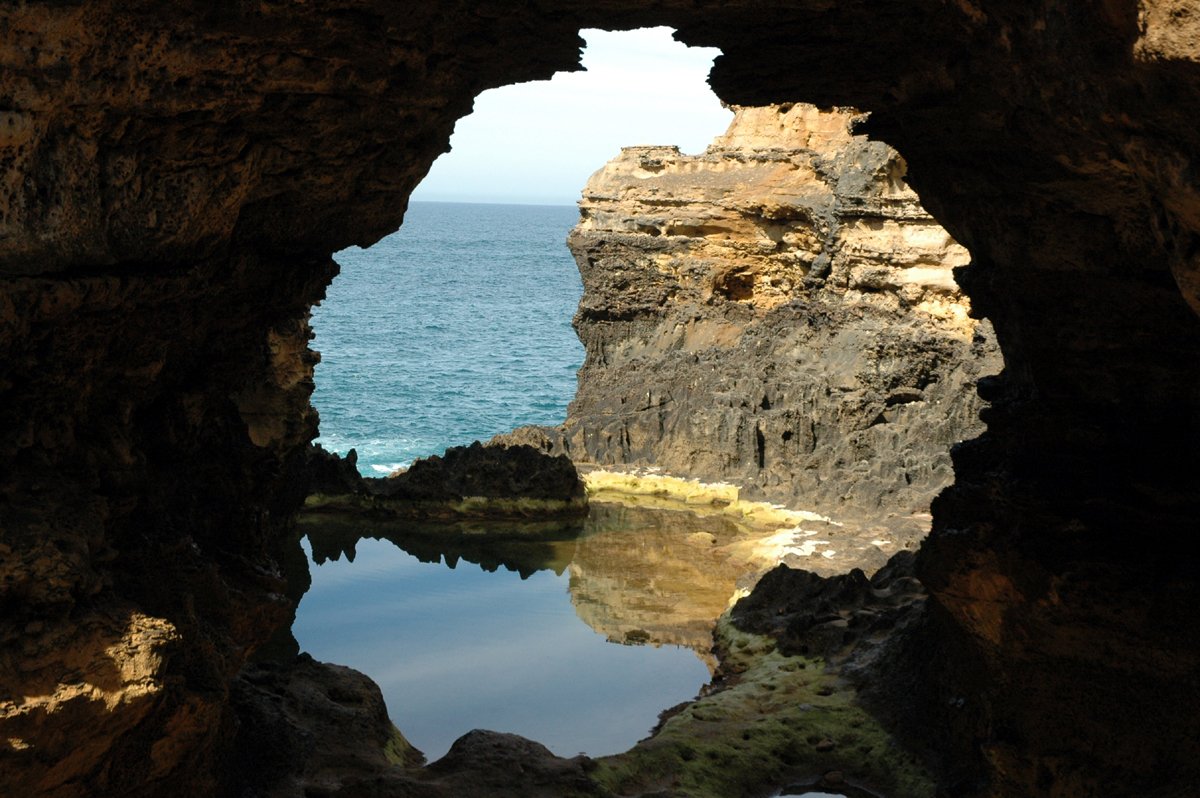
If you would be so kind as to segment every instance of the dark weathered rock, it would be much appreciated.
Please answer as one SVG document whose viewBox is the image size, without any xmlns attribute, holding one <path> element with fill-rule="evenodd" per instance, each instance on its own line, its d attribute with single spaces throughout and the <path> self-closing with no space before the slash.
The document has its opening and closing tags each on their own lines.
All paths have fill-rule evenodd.
<svg viewBox="0 0 1200 798">
<path fill-rule="evenodd" d="M 333 495 L 355 495 L 368 493 L 367 484 L 357 469 L 357 451 L 351 448 L 344 457 L 325 450 L 317 443 L 310 448 L 306 469 L 308 481 L 307 488 L 309 494 Z"/>
<path fill-rule="evenodd" d="M 924 590 L 913 574 L 914 555 L 910 552 L 899 552 L 869 580 L 858 568 L 844 575 L 827 577 L 781 565 L 764 575 L 749 596 L 740 600 L 731 611 L 731 619 L 740 629 L 773 637 L 785 653 L 817 656 L 830 660 L 841 660 L 851 649 L 861 656 L 863 640 L 886 635 L 904 618 L 918 613 L 926 597 Z"/>
<path fill-rule="evenodd" d="M 570 759 L 556 757 L 542 745 L 513 734 L 474 730 L 456 740 L 447 754 L 428 768 L 430 774 L 441 776 L 448 786 L 481 794 L 503 796 L 545 796 L 551 798 L 562 795 L 599 795 L 605 793 L 586 776 L 593 766 L 589 758 L 581 755 Z"/>
<path fill-rule="evenodd" d="M 420 767 L 425 757 L 408 743 L 390 721 L 379 687 L 366 676 L 349 668 L 318 662 L 304 653 L 288 663 L 257 663 L 246 668 L 234 683 L 232 698 L 239 721 L 231 756 L 224 766 L 223 778 L 230 791 L 252 790 L 256 795 L 303 796 L 321 789 L 376 776 L 395 767 Z"/>
<path fill-rule="evenodd" d="M 529 446 L 482 445 L 478 441 L 467 447 L 451 447 L 442 454 L 416 460 L 409 468 L 384 478 L 360 478 L 353 464 L 315 448 L 309 459 L 310 512 L 360 513 L 375 519 L 401 518 L 418 524 L 409 531 L 416 532 L 422 523 L 443 535 L 454 531 L 444 524 L 467 523 L 480 532 L 480 523 L 535 537 L 542 534 L 561 535 L 571 526 L 570 521 L 587 515 L 586 490 L 573 463 L 566 456 L 549 454 Z"/>
<path fill-rule="evenodd" d="M 378 687 L 366 676 L 351 669 L 315 661 L 305 654 L 288 663 L 257 663 L 246 668 L 233 685 L 232 701 L 240 720 L 229 759 L 221 764 L 224 789 L 231 795 L 253 795 L 265 798 L 308 798 L 315 795 L 442 798 L 471 795 L 560 797 L 603 794 L 586 775 L 594 767 L 587 757 L 559 758 L 539 743 L 511 734 L 475 730 L 460 737 L 442 759 L 422 769 L 426 758 L 406 741 L 389 719 Z"/>
<path fill-rule="evenodd" d="M 586 509 L 586 496 L 583 485 L 573 464 L 564 456 L 549 456 L 528 446 L 485 446 L 477 441 L 467 447 L 450 447 L 443 455 L 417 459 L 408 469 L 383 479 L 367 480 L 368 488 L 373 495 L 397 501 L 424 502 L 459 502 L 474 497 L 486 499 L 539 502 L 561 502 Z"/>
</svg>

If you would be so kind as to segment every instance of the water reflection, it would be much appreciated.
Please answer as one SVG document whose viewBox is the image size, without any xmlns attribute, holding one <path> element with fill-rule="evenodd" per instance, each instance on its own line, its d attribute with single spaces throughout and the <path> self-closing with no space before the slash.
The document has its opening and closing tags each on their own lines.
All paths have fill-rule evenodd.
<svg viewBox="0 0 1200 798">
<path fill-rule="evenodd" d="M 748 563 L 730 553 L 729 545 L 745 537 L 748 531 L 721 516 L 703 517 L 690 513 L 593 503 L 585 532 L 577 541 L 569 568 L 571 599 L 580 618 L 611 641 L 627 643 L 639 641 L 684 646 L 693 650 L 712 669 L 717 665 L 710 655 L 713 623 L 728 606 L 740 577 L 747 577 Z"/>
<path fill-rule="evenodd" d="M 381 685 L 394 721 L 432 759 L 441 755 L 458 736 L 475 727 L 511 731 L 536 739 L 562 755 L 602 755 L 624 750 L 649 732 L 661 710 L 692 698 L 709 677 L 712 624 L 729 602 L 748 565 L 730 552 L 747 531 L 725 518 L 596 503 L 584 524 L 483 529 L 424 527 L 317 514 L 301 517 L 315 568 L 293 630 L 302 648 L 321 659 L 347 664 L 367 673 Z"/>
</svg>

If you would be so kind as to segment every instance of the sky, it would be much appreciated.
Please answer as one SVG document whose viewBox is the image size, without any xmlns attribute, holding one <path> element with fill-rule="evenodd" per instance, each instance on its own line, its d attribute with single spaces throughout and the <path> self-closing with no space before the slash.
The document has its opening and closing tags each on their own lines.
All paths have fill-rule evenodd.
<svg viewBox="0 0 1200 798">
<path fill-rule="evenodd" d="M 546 204 L 575 204 L 589 176 L 617 154 L 622 146 L 676 144 L 686 153 L 700 153 L 733 119 L 706 84 L 707 73 L 719 51 L 713 48 L 689 48 L 673 40 L 667 27 L 618 32 L 587 29 L 580 32 L 587 44 L 582 57 L 586 72 L 558 73 L 551 80 L 512 85 L 485 92 L 476 98 L 474 112 L 460 120 L 451 139 L 451 151 L 441 156 L 412 196 L 412 200 Z"/>
</svg>

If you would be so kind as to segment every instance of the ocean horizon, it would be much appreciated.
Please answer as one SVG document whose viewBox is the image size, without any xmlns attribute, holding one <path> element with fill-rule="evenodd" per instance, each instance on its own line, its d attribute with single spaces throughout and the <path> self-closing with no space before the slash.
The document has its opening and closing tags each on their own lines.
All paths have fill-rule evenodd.
<svg viewBox="0 0 1200 798">
<path fill-rule="evenodd" d="M 561 424 L 576 388 L 576 374 L 585 354 L 570 323 L 583 291 L 578 272 L 564 239 L 579 217 L 575 206 L 474 202 L 413 201 L 401 229 L 368 249 L 350 248 L 334 255 L 342 270 L 312 314 L 313 348 L 321 353 L 312 402 L 320 414 L 320 446 L 343 455 L 355 448 L 361 474 L 377 477 L 450 447 L 486 439 L 524 424 Z"/>
</svg>

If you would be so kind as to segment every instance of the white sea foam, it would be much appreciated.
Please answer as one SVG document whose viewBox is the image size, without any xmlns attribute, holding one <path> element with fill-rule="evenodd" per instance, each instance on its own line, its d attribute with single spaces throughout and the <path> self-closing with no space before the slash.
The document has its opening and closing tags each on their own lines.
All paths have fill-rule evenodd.
<svg viewBox="0 0 1200 798">
<path fill-rule="evenodd" d="M 411 463 L 407 462 L 399 462 L 401 463 L 381 464 L 371 464 L 371 469 L 379 473 L 385 474 L 389 474 L 401 468 L 405 468 Z"/>
</svg>

